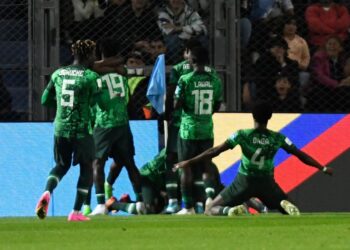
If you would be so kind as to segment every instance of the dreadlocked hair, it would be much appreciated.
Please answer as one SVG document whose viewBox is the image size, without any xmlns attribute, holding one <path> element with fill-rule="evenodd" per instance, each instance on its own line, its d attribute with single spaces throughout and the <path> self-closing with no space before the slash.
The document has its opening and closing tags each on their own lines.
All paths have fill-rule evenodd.
<svg viewBox="0 0 350 250">
<path fill-rule="evenodd" d="M 83 59 L 85 59 L 89 57 L 92 54 L 96 47 L 96 43 L 93 41 L 88 39 L 86 40 L 78 40 L 74 43 L 72 45 L 72 50 L 73 54 Z"/>
</svg>

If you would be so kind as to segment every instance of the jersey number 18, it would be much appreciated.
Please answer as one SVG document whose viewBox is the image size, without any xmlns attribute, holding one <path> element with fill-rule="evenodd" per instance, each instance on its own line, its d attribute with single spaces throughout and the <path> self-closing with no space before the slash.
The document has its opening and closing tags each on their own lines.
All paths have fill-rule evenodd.
<svg viewBox="0 0 350 250">
<path fill-rule="evenodd" d="M 192 96 L 193 94 L 195 98 L 195 102 L 194 113 L 197 115 L 208 115 L 212 114 L 212 106 L 213 94 L 213 90 L 193 90 L 192 92 Z"/>
</svg>

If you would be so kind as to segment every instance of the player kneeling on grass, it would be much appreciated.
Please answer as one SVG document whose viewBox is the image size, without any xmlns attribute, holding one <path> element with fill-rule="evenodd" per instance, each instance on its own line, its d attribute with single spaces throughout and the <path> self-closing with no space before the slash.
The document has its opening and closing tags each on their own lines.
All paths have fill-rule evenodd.
<svg viewBox="0 0 350 250">
<path fill-rule="evenodd" d="M 252 197 L 257 197 L 270 209 L 278 209 L 282 214 L 296 215 L 300 214 L 299 209 L 293 204 L 287 200 L 287 196 L 275 181 L 274 176 L 274 172 L 273 159 L 278 149 L 282 148 L 288 153 L 292 154 L 299 158 L 303 163 L 317 168 L 326 174 L 332 175 L 333 169 L 322 165 L 310 156 L 297 148 L 289 139 L 280 133 L 267 129 L 268 120 L 272 117 L 272 108 L 268 102 L 260 101 L 254 105 L 252 113 L 256 127 L 249 129 L 240 130 L 233 134 L 222 144 L 207 150 L 192 159 L 180 162 L 175 165 L 174 169 L 187 168 L 206 159 L 212 159 L 228 149 L 233 149 L 236 145 L 240 145 L 242 149 L 242 159 L 240 164 L 239 171 L 234 181 L 219 194 L 206 208 L 206 213 L 213 215 L 233 215 L 242 213 L 244 210 L 240 204 Z"/>
<path fill-rule="evenodd" d="M 145 214 L 155 214 L 160 213 L 163 209 L 165 205 L 166 198 L 165 177 L 166 167 L 165 163 L 166 157 L 166 150 L 164 149 L 156 156 L 155 156 L 153 160 L 145 164 L 140 170 L 142 185 L 142 195 L 144 200 L 145 210 Z M 132 214 L 143 214 L 143 213 L 134 202 L 119 202 L 112 196 L 106 203 L 106 207 L 109 211 L 118 210 L 126 212 Z"/>
<path fill-rule="evenodd" d="M 72 45 L 72 50 L 74 57 L 74 61 L 72 65 L 58 69 L 52 74 L 51 79 L 43 94 L 41 102 L 46 106 L 57 106 L 55 121 L 54 152 L 56 166 L 51 170 L 47 180 L 45 191 L 42 195 L 37 204 L 35 212 L 40 219 L 44 219 L 47 214 L 51 195 L 53 191 L 69 169 L 73 159 L 73 165 L 80 164 L 80 173 L 77 185 L 77 191 L 73 211 L 68 217 L 68 221 L 83 221 L 90 220 L 79 212 L 87 196 L 88 190 L 92 183 L 92 162 L 94 158 L 94 143 L 91 128 L 90 106 L 94 103 L 94 97 L 97 92 L 97 82 L 98 74 L 90 70 L 95 59 L 95 42 L 88 40 L 79 40 Z"/>
</svg>

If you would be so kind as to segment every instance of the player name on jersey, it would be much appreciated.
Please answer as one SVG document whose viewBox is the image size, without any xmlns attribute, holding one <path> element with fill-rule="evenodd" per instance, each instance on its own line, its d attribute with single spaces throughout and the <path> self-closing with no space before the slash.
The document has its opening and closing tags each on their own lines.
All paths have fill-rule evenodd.
<svg viewBox="0 0 350 250">
<path fill-rule="evenodd" d="M 207 87 L 211 88 L 213 87 L 212 83 L 209 81 L 199 81 L 194 83 L 196 88 L 209 88 Z"/>
<path fill-rule="evenodd" d="M 259 138 L 253 137 L 253 144 L 266 145 L 268 145 L 270 143 L 268 139 L 269 138 Z"/>
<path fill-rule="evenodd" d="M 84 73 L 84 70 L 70 70 L 62 69 L 59 74 L 59 75 L 63 76 L 65 75 L 76 76 L 80 76 L 82 77 Z"/>
</svg>

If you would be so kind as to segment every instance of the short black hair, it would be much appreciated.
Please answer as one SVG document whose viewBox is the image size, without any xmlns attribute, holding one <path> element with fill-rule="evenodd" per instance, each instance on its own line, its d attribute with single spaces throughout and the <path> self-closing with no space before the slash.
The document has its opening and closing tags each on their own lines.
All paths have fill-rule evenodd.
<svg viewBox="0 0 350 250">
<path fill-rule="evenodd" d="M 94 41 L 87 39 L 85 40 L 78 40 L 72 44 L 71 49 L 73 53 L 73 55 L 78 57 L 81 59 L 88 59 L 94 52 L 96 47 L 96 43 Z"/>
<path fill-rule="evenodd" d="M 289 48 L 288 44 L 283 37 L 279 36 L 271 38 L 267 41 L 266 46 L 267 47 L 265 48 L 270 49 L 274 47 L 280 47 L 286 49 L 284 50 L 288 50 Z"/>
<path fill-rule="evenodd" d="M 188 40 L 185 43 L 185 49 L 188 50 L 192 50 L 194 48 L 198 47 L 202 47 L 202 43 L 196 38 L 192 38 Z"/>
<path fill-rule="evenodd" d="M 144 52 L 137 50 L 133 50 L 127 55 L 126 59 L 133 58 L 141 60 L 144 62 L 146 62 L 146 57 Z"/>
<path fill-rule="evenodd" d="M 257 100 L 253 105 L 252 112 L 254 120 L 259 123 L 263 124 L 267 124 L 268 120 L 272 117 L 273 110 L 271 104 L 266 100 Z"/>
<path fill-rule="evenodd" d="M 201 65 L 205 65 L 209 64 L 209 54 L 207 49 L 203 47 L 196 47 L 192 49 L 191 50 L 192 62 L 195 64 Z"/>
<path fill-rule="evenodd" d="M 112 57 L 118 55 L 120 51 L 120 46 L 119 41 L 113 38 L 104 38 L 100 40 L 99 47 L 100 51 L 103 55 L 105 57 Z"/>
</svg>

